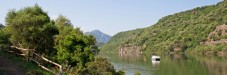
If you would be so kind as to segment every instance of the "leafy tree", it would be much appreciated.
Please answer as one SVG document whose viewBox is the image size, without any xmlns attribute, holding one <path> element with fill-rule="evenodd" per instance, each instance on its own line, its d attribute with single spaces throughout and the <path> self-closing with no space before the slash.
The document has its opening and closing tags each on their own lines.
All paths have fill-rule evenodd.
<svg viewBox="0 0 227 75">
<path fill-rule="evenodd" d="M 108 59 L 99 57 L 97 58 L 96 58 L 94 62 L 90 62 L 86 64 L 87 68 L 87 72 L 86 70 L 85 75 L 124 75 L 126 74 L 122 71 L 116 72 L 113 65 L 106 60 Z"/>
<path fill-rule="evenodd" d="M 10 45 L 10 41 L 9 40 L 10 34 L 7 33 L 4 25 L 0 24 L 0 44 L 3 45 Z"/>
<path fill-rule="evenodd" d="M 38 52 L 43 53 L 48 53 L 52 51 L 47 51 L 53 49 L 54 43 L 53 36 L 58 33 L 58 31 L 53 21 L 51 21 L 49 17 L 46 12 L 45 12 L 36 4 L 35 6 L 31 7 L 27 7 L 17 11 L 16 10 L 12 10 L 9 12 L 8 13 L 6 17 L 6 23 L 7 29 L 11 35 L 10 39 L 13 45 L 22 47 L 27 48 L 33 48 L 37 50 Z"/>
<path fill-rule="evenodd" d="M 82 69 L 85 64 L 85 63 L 90 62 L 94 60 L 94 55 L 91 51 L 90 45 L 88 40 L 86 35 L 85 37 L 83 34 L 84 33 L 78 33 L 80 32 L 79 29 L 74 29 L 73 31 L 69 32 L 69 34 L 65 36 L 62 40 L 59 40 L 59 43 L 56 45 L 57 51 L 58 49 L 57 54 L 57 59 L 62 63 L 64 63 L 70 65 L 74 67 L 74 66 L 78 68 L 78 69 Z"/>
<path fill-rule="evenodd" d="M 71 21 L 65 17 L 61 15 L 59 15 L 59 17 L 55 20 L 55 24 L 56 24 L 58 31 L 59 29 L 59 33 L 60 34 L 56 35 L 55 40 L 55 48 L 57 48 L 57 46 L 59 43 L 59 41 L 64 39 L 66 35 L 71 34 L 68 32 L 72 32 L 73 28 Z"/>
<path fill-rule="evenodd" d="M 94 60 L 94 54 L 91 50 L 92 47 L 91 46 L 95 44 L 95 38 L 92 36 L 90 36 L 84 35 L 82 31 L 80 31 L 80 28 L 73 28 L 71 23 L 69 19 L 65 18 L 65 17 L 60 15 L 56 20 L 56 26 L 57 26 L 59 31 L 59 35 L 56 36 L 55 41 L 55 47 L 57 50 L 57 58 L 56 56 L 57 61 L 58 61 L 63 64 L 70 65 L 68 66 L 76 67 L 77 73 L 84 70 L 85 69 L 84 67 L 87 62 L 90 62 Z"/>
<path fill-rule="evenodd" d="M 69 33 L 73 31 L 73 26 L 70 20 L 65 17 L 61 15 L 59 15 L 59 17 L 55 20 L 55 24 L 56 24 L 58 31 L 59 29 L 59 34 L 55 36 L 55 46 L 59 44 L 59 41 L 64 39 L 65 36 L 69 34 Z"/>
</svg>

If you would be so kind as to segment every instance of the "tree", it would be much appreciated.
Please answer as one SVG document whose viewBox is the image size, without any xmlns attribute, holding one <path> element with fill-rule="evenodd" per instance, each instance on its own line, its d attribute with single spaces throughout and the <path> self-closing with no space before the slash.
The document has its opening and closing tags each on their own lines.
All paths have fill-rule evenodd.
<svg viewBox="0 0 227 75">
<path fill-rule="evenodd" d="M 6 30 L 4 25 L 0 24 L 0 44 L 3 45 L 10 45 L 10 41 L 9 40 L 10 34 L 8 34 Z"/>
<path fill-rule="evenodd" d="M 99 58 L 96 58 L 94 62 L 90 62 L 86 64 L 87 68 L 87 70 L 84 75 L 125 75 L 125 73 L 124 72 L 120 70 L 119 72 L 116 72 L 113 65 L 111 63 L 110 64 L 106 58 L 97 57 Z"/>
<path fill-rule="evenodd" d="M 58 15 L 60 16 L 56 19 L 55 23 L 56 21 L 56 26 L 58 27 L 59 31 L 63 31 L 64 28 L 69 27 L 73 28 L 73 26 L 70 20 L 64 16 L 62 15 Z"/>
<path fill-rule="evenodd" d="M 90 62 L 94 60 L 94 53 L 91 52 L 90 44 L 88 38 L 87 40 L 87 36 L 83 35 L 83 33 L 79 33 L 77 32 L 81 32 L 77 30 L 79 29 L 73 29 L 72 31 L 61 40 L 58 41 L 60 42 L 56 45 L 57 51 L 58 49 L 57 53 L 57 57 L 58 61 L 61 61 L 59 62 L 64 63 L 70 65 L 74 67 L 74 66 L 78 68 L 78 69 L 82 69 L 85 64 L 85 63 Z"/>
<path fill-rule="evenodd" d="M 59 40 L 63 40 L 65 36 L 69 34 L 69 31 L 70 33 L 73 29 L 73 26 L 70 20 L 65 17 L 61 15 L 59 15 L 59 16 L 55 21 L 55 25 L 56 23 L 57 28 L 59 31 L 59 35 L 56 35 L 55 41 L 55 45 L 57 45 L 59 42 Z"/>
<path fill-rule="evenodd" d="M 91 50 L 91 46 L 95 44 L 95 38 L 91 36 L 84 35 L 82 31 L 80 31 L 80 28 L 73 28 L 71 23 L 70 20 L 69 20 L 63 16 L 60 15 L 59 18 L 56 19 L 56 26 L 57 26 L 59 31 L 59 35 L 56 36 L 55 41 L 55 47 L 57 50 L 57 55 L 56 60 L 65 65 L 69 65 L 73 67 L 76 67 L 77 73 L 85 69 L 85 67 L 84 67 L 87 62 L 91 62 L 94 61 L 94 54 Z"/>
<path fill-rule="evenodd" d="M 9 11 L 6 17 L 6 21 L 7 29 L 11 35 L 10 39 L 13 45 L 25 48 L 33 48 L 37 50 L 38 52 L 43 53 L 48 53 L 52 51 L 47 51 L 53 49 L 54 43 L 53 36 L 58 33 L 57 27 L 55 26 L 53 21 L 51 21 L 49 17 L 46 12 L 45 12 L 36 4 L 35 6 L 31 7 L 27 7 L 17 11 L 15 10 L 13 10 Z"/>
</svg>

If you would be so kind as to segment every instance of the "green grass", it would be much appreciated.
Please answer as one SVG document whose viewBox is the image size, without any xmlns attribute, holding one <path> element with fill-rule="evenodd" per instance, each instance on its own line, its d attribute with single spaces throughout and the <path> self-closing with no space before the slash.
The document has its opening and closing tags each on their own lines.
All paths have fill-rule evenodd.
<svg viewBox="0 0 227 75">
<path fill-rule="evenodd" d="M 12 54 L 9 54 L 1 50 L 0 51 L 0 56 L 6 57 L 7 58 L 14 62 L 17 62 L 17 65 L 23 69 L 26 73 L 26 74 L 31 75 L 50 75 L 52 74 L 44 70 L 39 67 L 38 66 L 38 65 L 30 61 L 27 61 L 25 58 L 16 56 Z M 3 72 L 0 68 L 0 75 L 3 73 Z"/>
</svg>

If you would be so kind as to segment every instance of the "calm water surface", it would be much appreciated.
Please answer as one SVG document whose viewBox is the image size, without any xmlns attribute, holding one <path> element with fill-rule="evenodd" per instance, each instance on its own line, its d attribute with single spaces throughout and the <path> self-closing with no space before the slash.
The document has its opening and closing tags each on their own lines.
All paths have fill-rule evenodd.
<svg viewBox="0 0 227 75">
<path fill-rule="evenodd" d="M 159 62 L 152 62 L 151 59 L 151 55 L 147 54 L 141 55 L 137 55 L 133 54 L 129 55 L 120 55 L 117 53 L 100 53 L 99 56 L 106 57 L 114 66 L 116 70 L 120 70 L 121 69 L 125 71 L 126 73 L 126 75 L 134 75 L 135 72 L 139 72 L 143 75 L 227 75 L 227 57 L 215 56 L 203 56 L 185 55 L 179 55 L 181 54 L 175 55 L 160 55 L 161 57 L 161 61 Z"/>
</svg>

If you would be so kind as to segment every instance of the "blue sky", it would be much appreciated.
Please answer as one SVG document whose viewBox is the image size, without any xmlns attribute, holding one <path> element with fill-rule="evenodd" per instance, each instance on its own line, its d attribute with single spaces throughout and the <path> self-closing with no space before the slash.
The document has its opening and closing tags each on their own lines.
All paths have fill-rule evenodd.
<svg viewBox="0 0 227 75">
<path fill-rule="evenodd" d="M 215 4 L 224 0 L 60 0 L 7 0 L 1 0 L 0 3 L 0 23 L 5 23 L 5 17 L 7 13 L 10 9 L 14 9 L 18 10 L 24 7 L 31 6 L 32 6 L 36 3 L 43 8 L 43 10 L 48 12 L 49 16 L 53 19 L 57 18 L 59 14 L 61 14 L 69 18 L 75 27 L 80 27 L 84 32 L 91 31 L 96 29 L 101 30 L 101 31 L 110 35 L 113 35 L 119 32 L 124 31 L 130 30 L 138 28 L 142 28 L 150 26 L 156 23 L 161 18 L 165 16 L 173 14 L 179 12 L 202 6 Z"/>
</svg>

